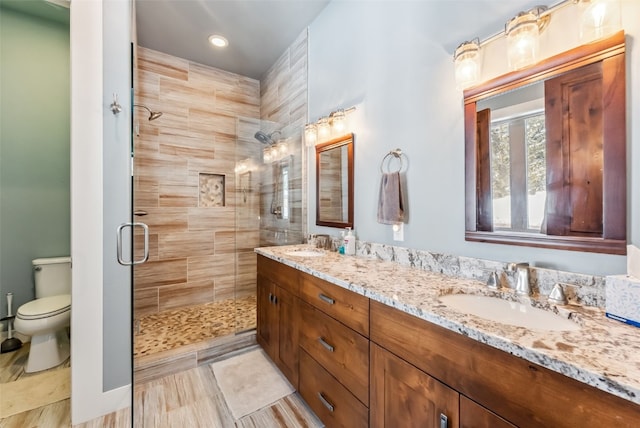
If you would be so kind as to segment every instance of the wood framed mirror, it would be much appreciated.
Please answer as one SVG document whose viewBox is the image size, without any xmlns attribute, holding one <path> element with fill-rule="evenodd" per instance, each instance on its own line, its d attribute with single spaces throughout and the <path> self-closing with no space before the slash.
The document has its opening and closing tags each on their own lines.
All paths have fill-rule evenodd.
<svg viewBox="0 0 640 428">
<path fill-rule="evenodd" d="M 626 254 L 626 130 L 625 35 L 622 31 L 611 37 L 579 47 L 552 57 L 526 69 L 508 73 L 464 92 L 465 118 L 465 171 L 466 240 L 474 241 L 613 254 Z"/>
<path fill-rule="evenodd" d="M 341 228 L 353 227 L 354 208 L 354 134 L 348 134 L 316 146 L 316 225 Z"/>
</svg>

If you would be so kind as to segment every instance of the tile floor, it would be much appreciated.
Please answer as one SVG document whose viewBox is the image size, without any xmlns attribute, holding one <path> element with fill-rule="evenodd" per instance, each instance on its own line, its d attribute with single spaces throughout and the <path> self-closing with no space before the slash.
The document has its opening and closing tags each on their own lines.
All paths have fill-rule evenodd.
<svg viewBox="0 0 640 428">
<path fill-rule="evenodd" d="M 232 300 L 228 300 L 155 313 L 140 318 L 140 325 L 139 334 L 134 335 L 134 358 L 141 357 L 173 349 L 246 330 L 256 328 L 256 294 Z"/>
<path fill-rule="evenodd" d="M 297 393 L 290 394 L 269 406 L 236 420 L 232 416 L 217 382 L 210 363 L 199 367 L 174 374 L 136 386 L 134 396 L 134 428 L 168 428 L 172 427 L 207 428 L 225 428 L 229 427 L 256 428 L 319 428 L 323 426 Z M 2 420 L 0 420 L 0 428 L 18 428 L 31 427 L 54 428 L 70 427 L 70 404 L 68 399 Z M 76 428 L 129 428 L 131 424 L 131 414 L 128 408 L 76 426 Z M 255 346 L 242 351 L 255 349 Z"/>
</svg>

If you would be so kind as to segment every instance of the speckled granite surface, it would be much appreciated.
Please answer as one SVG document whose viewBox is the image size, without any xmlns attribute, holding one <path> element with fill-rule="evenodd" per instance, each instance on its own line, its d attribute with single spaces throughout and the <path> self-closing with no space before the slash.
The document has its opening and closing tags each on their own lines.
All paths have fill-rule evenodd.
<svg viewBox="0 0 640 428">
<path fill-rule="evenodd" d="M 640 404 L 640 330 L 606 318 L 601 308 L 575 305 L 557 306 L 548 304 L 545 298 L 533 299 L 516 296 L 509 287 L 496 292 L 489 290 L 483 281 L 424 270 L 406 263 L 365 256 L 366 252 L 359 248 L 359 256 L 344 256 L 331 251 L 320 257 L 303 257 L 291 255 L 294 250 L 314 248 L 307 245 L 259 248 L 255 252 L 420 318 L 464 335 L 638 404 Z M 439 296 L 453 293 L 496 295 L 508 300 L 529 301 L 535 306 L 552 311 L 579 324 L 582 328 L 577 331 L 554 331 L 534 330 L 501 324 L 468 314 L 463 314 L 445 306 L 438 301 Z"/>
</svg>

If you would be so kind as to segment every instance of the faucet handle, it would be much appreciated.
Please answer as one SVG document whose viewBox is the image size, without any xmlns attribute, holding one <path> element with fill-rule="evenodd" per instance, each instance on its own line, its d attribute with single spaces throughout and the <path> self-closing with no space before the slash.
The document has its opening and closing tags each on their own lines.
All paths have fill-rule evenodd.
<svg viewBox="0 0 640 428">
<path fill-rule="evenodd" d="M 500 287 L 500 281 L 496 271 L 492 271 L 487 281 L 487 287 L 490 289 L 494 290 L 498 290 Z"/>
<path fill-rule="evenodd" d="M 548 297 L 548 302 L 552 304 L 561 305 L 567 305 L 567 299 L 562 286 L 560 283 L 556 283 Z"/>
<path fill-rule="evenodd" d="M 518 268 L 524 268 L 529 267 L 529 263 L 527 262 L 512 262 L 507 264 L 507 271 L 511 272 L 515 272 Z"/>
</svg>

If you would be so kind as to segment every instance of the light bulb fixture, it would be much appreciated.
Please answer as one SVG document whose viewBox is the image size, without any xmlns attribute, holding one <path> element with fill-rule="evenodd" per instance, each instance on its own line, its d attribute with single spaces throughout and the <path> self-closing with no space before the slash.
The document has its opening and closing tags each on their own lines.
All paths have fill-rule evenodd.
<svg viewBox="0 0 640 428">
<path fill-rule="evenodd" d="M 210 43 L 214 46 L 219 48 L 223 48 L 228 46 L 228 40 L 224 37 L 220 35 L 215 34 L 211 34 L 208 39 Z"/>
<path fill-rule="evenodd" d="M 325 116 L 319 119 L 317 123 L 318 136 L 318 140 L 319 142 L 323 142 L 327 140 L 330 136 L 331 134 L 331 128 L 329 122 L 329 117 Z"/>
<path fill-rule="evenodd" d="M 507 23 L 505 31 L 507 42 L 507 53 L 509 68 L 511 70 L 518 70 L 537 62 L 539 46 L 539 34 L 546 26 L 550 18 L 548 14 L 541 18 L 541 14 L 548 9 L 544 6 L 539 6 L 526 12 L 521 12 Z"/>
<path fill-rule="evenodd" d="M 579 0 L 580 7 L 583 8 L 580 25 L 580 40 L 586 43 L 609 36 L 621 28 L 621 23 L 620 4 L 619 0 Z"/>
<path fill-rule="evenodd" d="M 480 60 L 480 43 L 478 38 L 474 39 L 475 40 L 462 42 L 455 51 L 454 56 L 454 60 L 456 87 L 459 89 L 465 89 L 472 86 L 478 82 L 480 77 L 480 71 L 481 67 Z"/>
<path fill-rule="evenodd" d="M 315 123 L 309 123 L 311 124 L 306 124 L 304 129 L 305 141 L 306 146 L 311 147 L 311 146 L 315 146 L 317 141 L 317 127 Z"/>
<path fill-rule="evenodd" d="M 346 115 L 344 109 L 340 109 L 335 111 L 330 114 L 330 118 L 332 130 L 333 133 L 339 136 L 345 130 L 346 126 Z"/>
<path fill-rule="evenodd" d="M 327 116 L 321 117 L 317 122 L 306 124 L 304 128 L 305 142 L 308 147 L 311 147 L 329 140 L 332 136 L 336 137 L 344 134 L 347 127 L 347 115 L 357 109 L 353 106 L 346 109 L 338 109 L 332 112 Z"/>
</svg>

